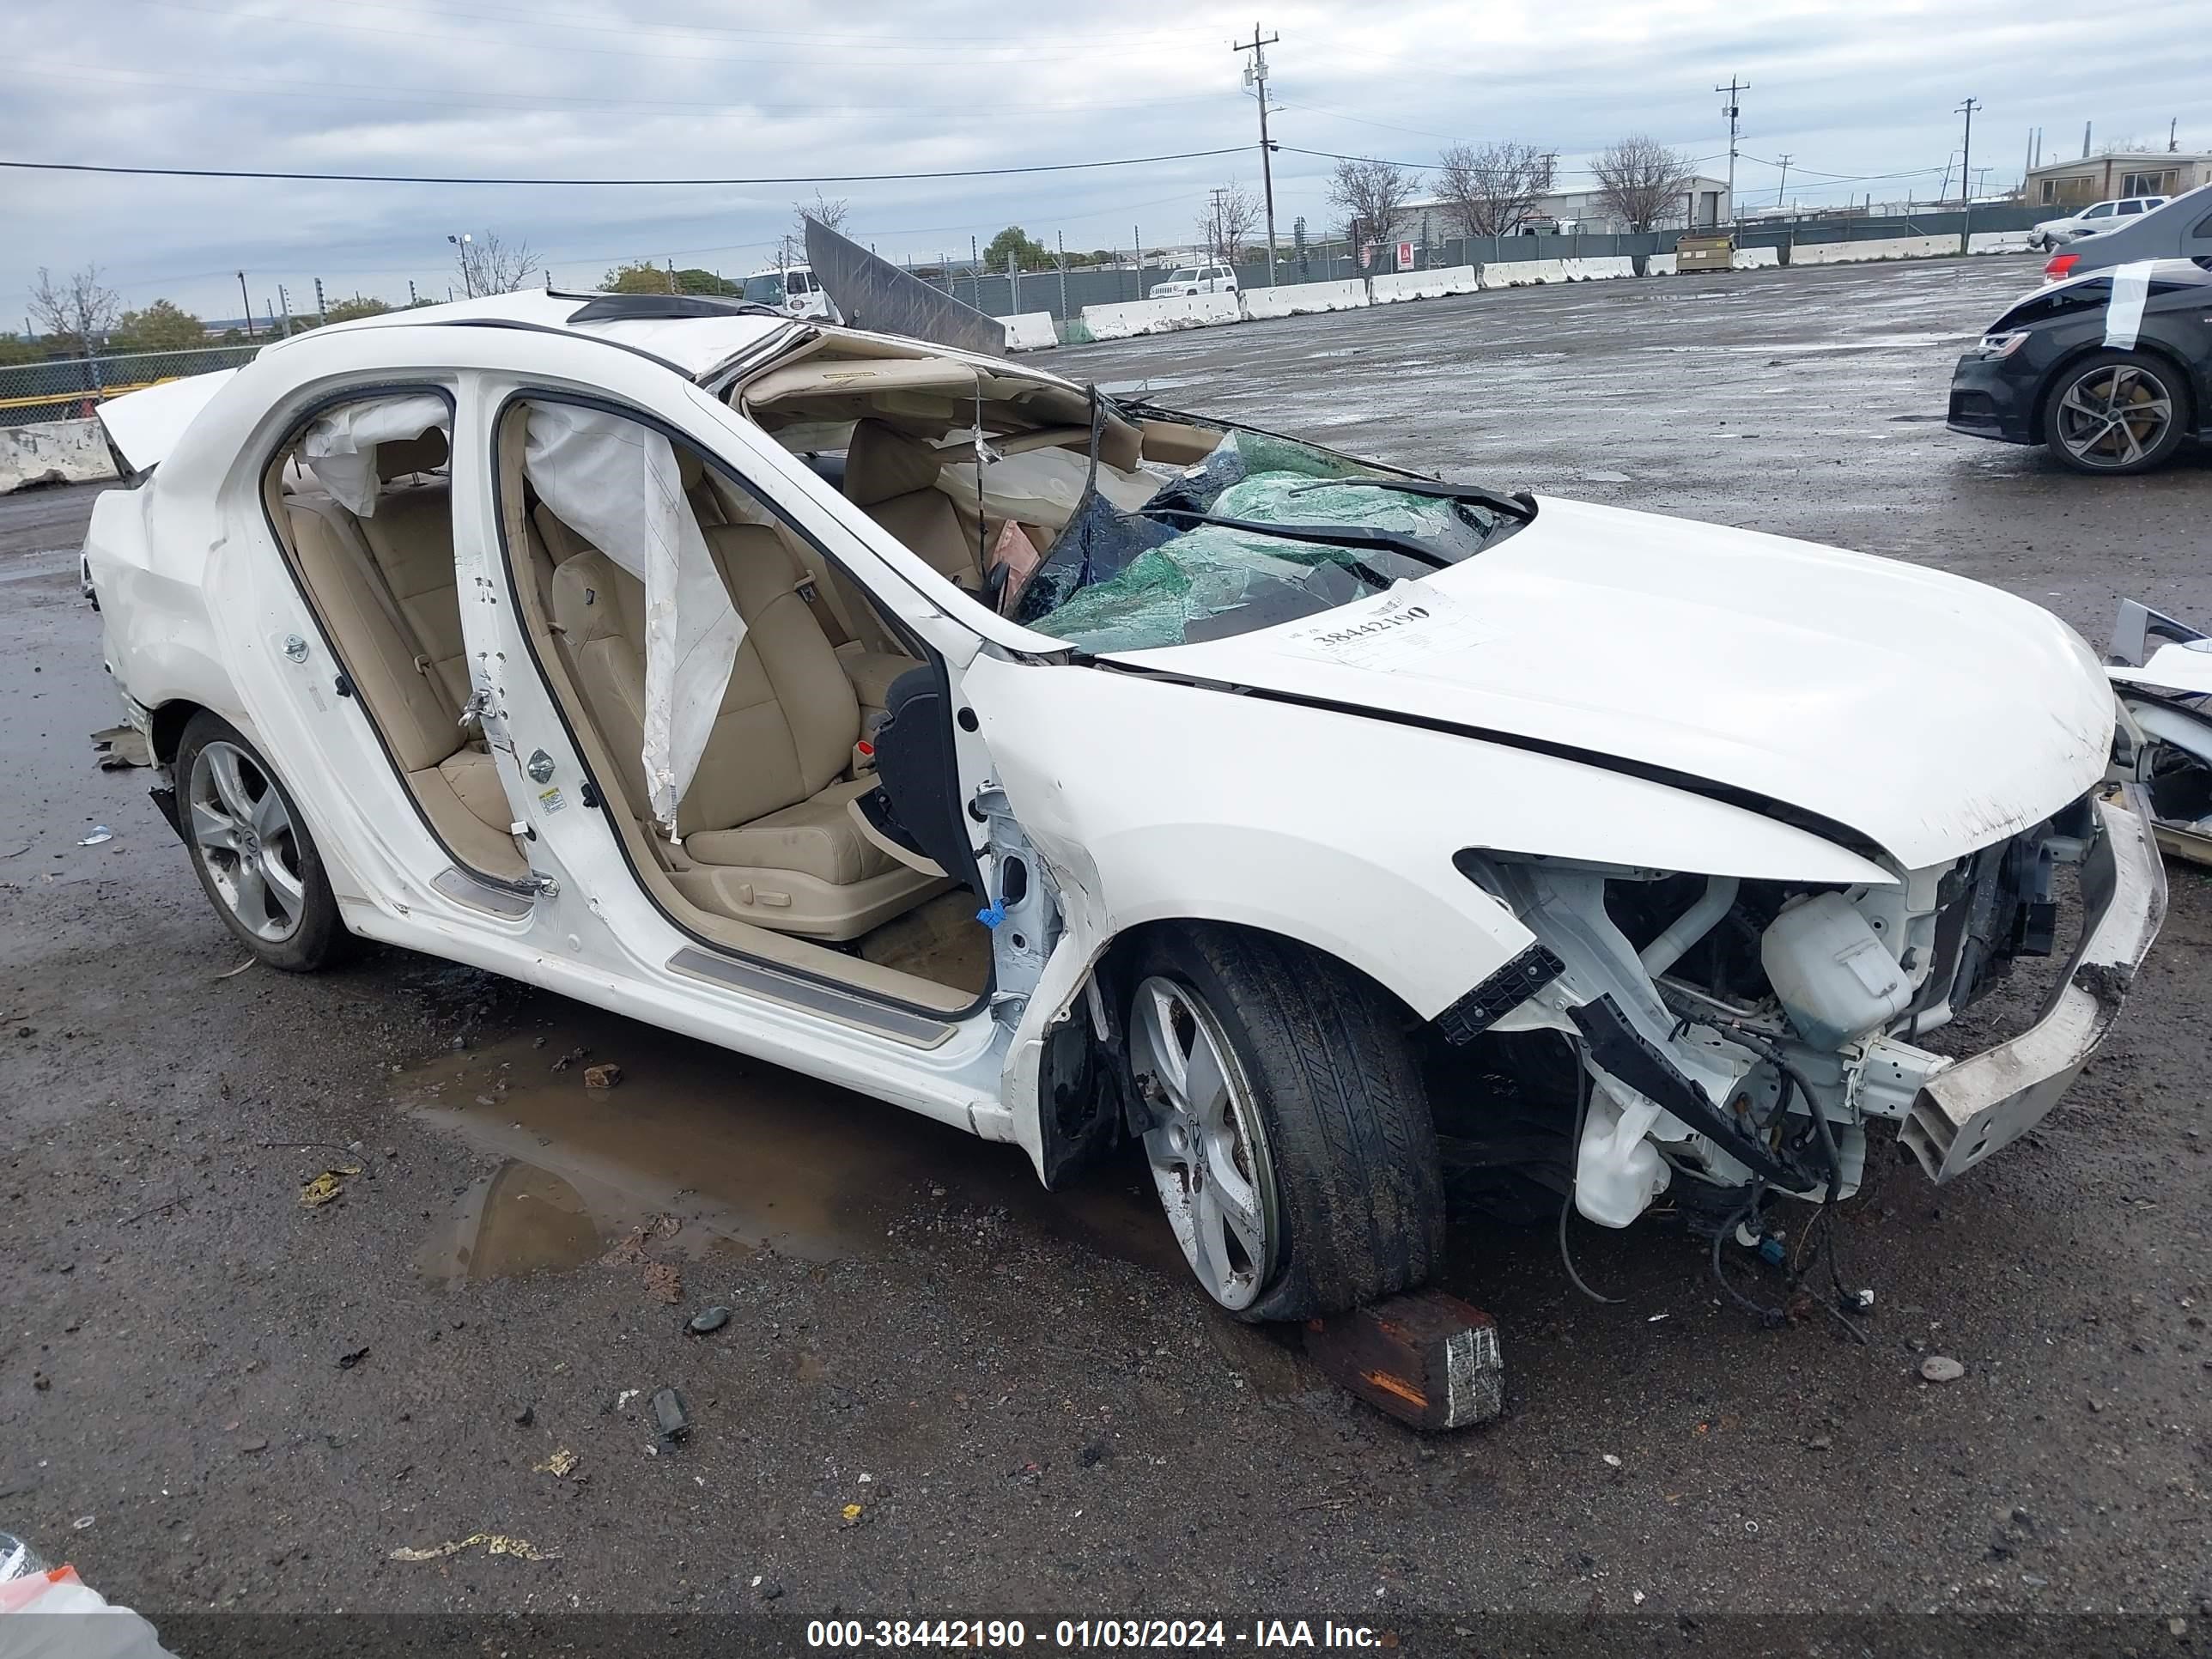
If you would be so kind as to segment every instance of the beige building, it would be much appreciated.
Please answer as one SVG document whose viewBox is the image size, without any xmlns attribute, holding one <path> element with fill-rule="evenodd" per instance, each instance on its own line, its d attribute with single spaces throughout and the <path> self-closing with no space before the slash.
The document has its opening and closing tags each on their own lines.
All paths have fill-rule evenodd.
<svg viewBox="0 0 2212 1659">
<path fill-rule="evenodd" d="M 2212 154 L 2160 150 L 2118 153 L 2045 163 L 2027 171 L 2024 201 L 2032 207 L 2070 210 L 2103 200 L 2140 196 L 2174 196 L 2212 180 Z"/>
</svg>

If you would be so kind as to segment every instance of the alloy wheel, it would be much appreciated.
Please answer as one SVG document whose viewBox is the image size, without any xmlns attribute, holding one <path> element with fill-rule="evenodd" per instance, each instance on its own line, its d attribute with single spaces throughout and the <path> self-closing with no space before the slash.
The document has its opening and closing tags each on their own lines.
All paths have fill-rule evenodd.
<svg viewBox="0 0 2212 1659">
<path fill-rule="evenodd" d="M 1256 1099 L 1225 1036 L 1202 1001 L 1178 981 L 1155 976 L 1139 985 L 1131 1015 L 1131 1060 L 1157 1122 L 1144 1138 L 1147 1156 L 1169 1223 L 1194 1273 L 1217 1302 L 1233 1311 L 1250 1306 L 1270 1280 L 1279 1248 L 1273 1175 L 1266 1132 Z"/>
<path fill-rule="evenodd" d="M 2073 380 L 2062 393 L 2055 409 L 2054 434 L 2071 456 L 2087 468 L 2119 469 L 2141 463 L 2163 440 L 2175 417 L 2171 395 L 2161 381 L 2138 365 L 2110 362 Z"/>
<path fill-rule="evenodd" d="M 299 836 L 282 794 L 255 758 L 234 744 L 217 740 L 205 744 L 195 757 L 186 789 L 192 842 L 215 890 L 247 933 L 270 944 L 282 944 L 298 930 L 304 912 L 305 890 Z"/>
</svg>

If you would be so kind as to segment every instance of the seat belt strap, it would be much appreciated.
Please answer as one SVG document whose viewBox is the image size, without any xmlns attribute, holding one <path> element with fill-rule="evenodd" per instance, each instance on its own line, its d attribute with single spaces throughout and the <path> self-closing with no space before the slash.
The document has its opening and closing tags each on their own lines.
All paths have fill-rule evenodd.
<svg viewBox="0 0 2212 1659">
<path fill-rule="evenodd" d="M 294 500 L 331 526 L 361 580 L 410 654 L 418 674 L 428 678 L 432 660 L 397 599 L 392 597 L 392 586 L 376 564 L 376 556 L 369 552 L 369 543 L 350 516 L 324 510 L 321 503 Z"/>
</svg>

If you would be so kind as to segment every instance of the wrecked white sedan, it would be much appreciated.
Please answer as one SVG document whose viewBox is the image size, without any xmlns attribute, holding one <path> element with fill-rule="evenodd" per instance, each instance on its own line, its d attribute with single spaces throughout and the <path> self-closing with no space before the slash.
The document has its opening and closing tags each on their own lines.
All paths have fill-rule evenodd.
<svg viewBox="0 0 2212 1659">
<path fill-rule="evenodd" d="M 1440 1258 L 1444 1213 L 1437 1125 L 1523 1146 L 1590 1221 L 1626 1226 L 1660 1194 L 1754 1237 L 1762 1205 L 1848 1197 L 1875 1138 L 1899 1138 L 1937 1182 L 1972 1169 L 2046 1114 L 2107 1028 L 2163 915 L 2162 873 L 2133 798 L 2100 794 L 2114 735 L 2114 696 L 2093 653 L 2038 606 L 1946 574 L 1741 531 L 1431 481 L 1243 428 L 1103 397 L 1025 363 L 701 300 L 545 292 L 389 314 L 280 343 L 245 369 L 117 400 L 106 418 L 142 483 L 99 500 L 87 548 L 112 673 L 161 770 L 158 793 L 220 917 L 265 963 L 313 969 L 359 934 L 479 966 L 825 1079 L 1024 1150 L 1047 1183 L 1120 1141 L 1139 1141 L 1193 1273 L 1219 1304 L 1252 1319 L 1334 1311 L 1420 1282 Z M 2042 1018 L 1999 1048 L 1954 1060 L 1919 1045 L 2013 963 L 2073 941 Z"/>
</svg>

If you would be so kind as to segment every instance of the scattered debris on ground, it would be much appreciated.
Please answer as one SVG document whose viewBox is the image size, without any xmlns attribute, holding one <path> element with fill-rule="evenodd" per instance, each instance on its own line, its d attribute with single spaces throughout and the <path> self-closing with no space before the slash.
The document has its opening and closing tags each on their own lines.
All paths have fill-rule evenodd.
<svg viewBox="0 0 2212 1659">
<path fill-rule="evenodd" d="M 687 1330 L 694 1334 L 707 1334 L 720 1329 L 726 1325 L 731 1316 L 731 1310 L 726 1307 L 719 1305 L 708 1308 L 693 1316 L 687 1322 Z"/>
<path fill-rule="evenodd" d="M 611 1063 L 603 1063 L 586 1066 L 583 1073 L 585 1085 L 589 1089 L 603 1091 L 613 1089 L 622 1082 L 623 1075 L 620 1066 Z"/>
<path fill-rule="evenodd" d="M 302 1207 L 312 1209 L 321 1207 L 341 1197 L 344 1191 L 344 1182 L 362 1173 L 361 1166 L 337 1166 L 320 1172 L 303 1185 L 299 1194 L 299 1202 Z"/>
<path fill-rule="evenodd" d="M 132 726 L 118 725 L 91 734 L 99 769 L 108 771 L 150 767 L 152 759 L 145 736 Z"/>
<path fill-rule="evenodd" d="M 657 1261 L 647 1262 L 642 1271 L 643 1282 L 648 1293 L 660 1302 L 672 1305 L 681 1302 L 683 1291 L 680 1272 L 673 1264 Z"/>
<path fill-rule="evenodd" d="M 1966 1367 L 1957 1359 L 1947 1356 L 1931 1355 L 1922 1361 L 1918 1370 L 1922 1377 L 1929 1382 L 1946 1383 L 1962 1379 L 1966 1373 Z"/>
<path fill-rule="evenodd" d="M 689 1435 L 691 1425 L 687 1402 L 678 1389 L 670 1387 L 659 1390 L 653 1398 L 652 1406 L 656 1425 L 663 1440 L 672 1443 L 682 1441 Z"/>
<path fill-rule="evenodd" d="M 88 836 L 80 840 L 76 844 L 82 848 L 102 844 L 113 839 L 113 832 L 106 825 L 95 825 Z"/>
<path fill-rule="evenodd" d="M 543 1551 L 523 1538 L 489 1532 L 477 1532 L 457 1540 L 421 1549 L 402 1547 L 391 1552 L 388 1559 L 398 1561 L 422 1562 L 453 1556 L 476 1547 L 483 1547 L 489 1554 L 510 1556 L 535 1563 L 559 1559 L 557 1552 Z"/>
<path fill-rule="evenodd" d="M 550 1474 L 557 1478 L 566 1477 L 574 1470 L 580 1462 L 577 1453 L 567 1448 L 561 1448 L 543 1461 L 532 1465 L 533 1472 Z"/>
</svg>

